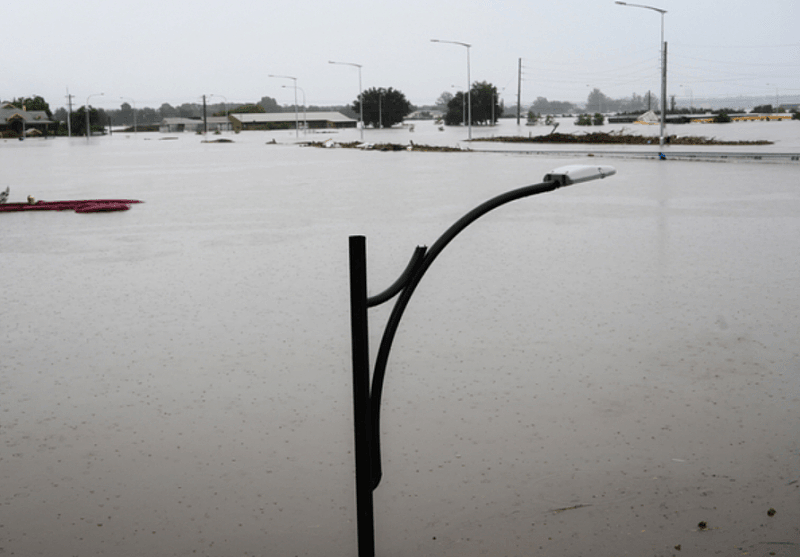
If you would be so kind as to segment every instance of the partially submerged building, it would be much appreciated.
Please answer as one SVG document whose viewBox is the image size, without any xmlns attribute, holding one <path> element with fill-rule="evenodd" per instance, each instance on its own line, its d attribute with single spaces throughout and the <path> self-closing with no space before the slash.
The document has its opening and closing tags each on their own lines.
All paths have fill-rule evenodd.
<svg viewBox="0 0 800 557">
<path fill-rule="evenodd" d="M 16 107 L 12 104 L 7 102 L 0 105 L 0 136 L 7 134 L 18 136 L 45 135 L 54 134 L 57 123 L 50 119 L 45 111 L 28 111 L 24 109 Z"/>
<path fill-rule="evenodd" d="M 357 120 L 348 117 L 338 112 L 311 112 L 297 115 L 293 113 L 236 113 L 228 115 L 234 131 L 253 130 L 295 129 L 296 125 L 312 129 L 331 128 L 356 128 Z"/>
<path fill-rule="evenodd" d="M 169 117 L 163 119 L 159 125 L 159 131 L 163 133 L 188 132 L 203 132 L 206 124 L 202 118 Z M 206 121 L 209 132 L 220 131 L 228 131 L 232 129 L 232 125 L 228 117 L 222 116 L 215 116 L 211 117 L 207 117 Z"/>
</svg>

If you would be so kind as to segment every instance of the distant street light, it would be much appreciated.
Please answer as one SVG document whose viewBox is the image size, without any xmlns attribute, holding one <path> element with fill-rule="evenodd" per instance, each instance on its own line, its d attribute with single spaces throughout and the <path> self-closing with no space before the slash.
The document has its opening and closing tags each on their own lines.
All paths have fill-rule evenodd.
<svg viewBox="0 0 800 557">
<path fill-rule="evenodd" d="M 87 97 L 86 104 L 86 126 L 87 142 L 91 135 L 90 121 L 89 112 L 89 99 L 93 96 L 101 96 L 105 93 L 99 93 L 97 94 L 92 94 Z"/>
<path fill-rule="evenodd" d="M 124 97 L 120 97 L 121 100 L 128 100 L 132 103 L 133 109 L 133 119 L 134 135 L 137 131 L 137 127 L 136 112 L 135 101 L 132 99 Z"/>
<path fill-rule="evenodd" d="M 651 6 L 629 3 L 617 0 L 615 3 L 619 5 L 631 7 L 637 7 L 651 10 L 660 13 L 661 17 L 661 108 L 660 131 L 660 139 L 659 146 L 663 149 L 665 137 L 665 132 L 666 110 L 667 105 L 666 78 L 667 70 L 666 63 L 666 44 L 664 40 L 664 15 L 668 11 Z"/>
<path fill-rule="evenodd" d="M 364 139 L 364 131 L 363 108 L 363 102 L 361 74 L 362 65 L 353 63 L 343 62 L 329 61 L 329 64 L 333 64 L 346 65 L 353 66 L 358 68 L 359 80 L 359 113 L 360 127 L 361 131 L 360 133 L 362 143 Z"/>
<path fill-rule="evenodd" d="M 454 44 L 466 47 L 467 51 L 467 93 L 468 97 L 467 104 L 468 138 L 472 140 L 472 126 L 471 109 L 472 105 L 471 100 L 471 88 L 470 65 L 470 50 L 471 44 L 454 41 L 431 39 L 431 42 Z"/>
<path fill-rule="evenodd" d="M 299 137 L 299 118 L 298 114 L 297 93 L 296 85 L 297 83 L 297 79 L 296 77 L 281 75 L 269 75 L 269 77 L 276 78 L 283 78 L 290 79 L 294 81 L 295 88 L 294 97 L 295 112 L 296 122 L 296 137 Z"/>
<path fill-rule="evenodd" d="M 616 170 L 609 166 L 570 165 L 556 169 L 545 175 L 541 183 L 523 187 L 503 193 L 477 206 L 449 227 L 430 247 L 417 247 L 403 273 L 388 289 L 374 296 L 367 296 L 366 240 L 365 236 L 349 236 L 351 326 L 354 428 L 355 444 L 357 539 L 358 557 L 375 557 L 373 493 L 382 479 L 380 443 L 380 407 L 387 362 L 395 334 L 411 297 L 425 273 L 442 250 L 464 229 L 479 218 L 493 210 L 512 201 L 555 190 L 565 186 L 606 177 L 615 174 Z M 368 309 L 389 301 L 398 296 L 387 322 L 378 351 L 370 385 L 370 370 Z"/>
</svg>

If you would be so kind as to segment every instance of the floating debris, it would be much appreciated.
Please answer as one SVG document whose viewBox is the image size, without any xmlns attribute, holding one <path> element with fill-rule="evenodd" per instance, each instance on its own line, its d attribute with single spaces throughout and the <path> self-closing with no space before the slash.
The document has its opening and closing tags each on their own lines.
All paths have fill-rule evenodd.
<svg viewBox="0 0 800 557">
<path fill-rule="evenodd" d="M 326 148 L 336 147 L 343 148 L 356 148 L 365 150 L 384 151 L 415 151 L 438 152 L 468 152 L 472 150 L 456 147 L 423 145 L 412 142 L 408 144 L 380 143 L 362 143 L 357 141 L 342 143 L 336 143 L 329 140 L 322 142 L 316 142 L 312 141 L 299 143 L 303 146 Z"/>
<path fill-rule="evenodd" d="M 480 141 L 489 142 L 522 143 L 548 143 L 571 144 L 612 144 L 645 145 L 650 144 L 658 137 L 645 136 L 623 133 L 594 132 L 578 134 L 553 133 L 533 137 L 517 136 L 503 136 L 471 139 L 475 142 Z M 772 141 L 723 141 L 712 138 L 693 136 L 682 136 L 672 135 L 665 138 L 666 142 L 672 145 L 772 145 Z"/>
<path fill-rule="evenodd" d="M 581 504 L 573 506 L 555 509 L 552 509 L 548 511 L 554 514 L 556 514 L 567 511 L 572 510 L 574 510 L 590 506 L 592 506 L 588 504 Z"/>
</svg>

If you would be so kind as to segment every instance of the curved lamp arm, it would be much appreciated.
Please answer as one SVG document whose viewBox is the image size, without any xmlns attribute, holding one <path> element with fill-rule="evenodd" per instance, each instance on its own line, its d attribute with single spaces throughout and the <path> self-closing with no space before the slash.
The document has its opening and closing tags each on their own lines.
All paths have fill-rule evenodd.
<svg viewBox="0 0 800 557">
<path fill-rule="evenodd" d="M 408 265 L 399 278 L 386 290 L 373 297 L 367 297 L 366 254 L 366 241 L 364 236 L 350 236 L 350 278 L 351 332 L 353 363 L 353 390 L 356 480 L 356 499 L 358 542 L 358 556 L 363 557 L 374 557 L 373 491 L 379 484 L 382 477 L 380 446 L 380 406 L 387 363 L 393 340 L 404 312 L 418 284 L 435 259 L 456 236 L 473 222 L 490 211 L 514 200 L 554 190 L 564 186 L 605 177 L 617 173 L 613 167 L 572 165 L 559 168 L 545 175 L 542 183 L 523 187 L 499 195 L 474 208 L 446 230 L 429 249 L 417 247 Z M 400 294 L 387 322 L 378 351 L 371 386 L 368 341 L 368 308 L 383 303 Z"/>
<path fill-rule="evenodd" d="M 564 186 L 605 177 L 616 173 L 615 168 L 608 166 L 595 166 L 573 165 L 554 170 L 546 175 L 542 183 L 522 187 L 499 195 L 474 208 L 449 227 L 426 252 L 425 247 L 418 247 L 409 265 L 395 284 L 386 291 L 374 305 L 387 301 L 397 293 L 400 293 L 387 323 L 379 348 L 374 371 L 370 396 L 371 409 L 372 465 L 372 477 L 373 489 L 377 487 L 382 477 L 382 468 L 380 450 L 380 408 L 386 368 L 391 347 L 402 316 L 416 288 L 433 262 L 449 243 L 468 226 L 482 216 L 499 207 L 513 201 L 542 193 L 549 192 Z"/>
</svg>

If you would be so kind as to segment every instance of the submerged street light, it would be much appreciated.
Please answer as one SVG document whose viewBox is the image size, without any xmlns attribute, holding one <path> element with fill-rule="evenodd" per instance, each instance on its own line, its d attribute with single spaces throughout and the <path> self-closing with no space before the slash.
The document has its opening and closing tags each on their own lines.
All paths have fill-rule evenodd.
<svg viewBox="0 0 800 557">
<path fill-rule="evenodd" d="M 431 42 L 454 44 L 466 47 L 467 53 L 467 93 L 468 99 L 467 103 L 468 105 L 467 109 L 468 135 L 470 141 L 472 138 L 472 126 L 471 109 L 472 105 L 471 100 L 471 88 L 470 65 L 470 52 L 471 44 L 454 41 L 431 39 Z"/>
<path fill-rule="evenodd" d="M 362 91 L 362 86 L 361 73 L 362 65 L 354 63 L 343 62 L 329 61 L 329 64 L 347 65 L 356 67 L 358 68 L 359 82 L 359 113 L 360 135 L 362 143 L 364 139 L 364 131 L 363 108 L 363 103 L 364 101 Z"/>
<path fill-rule="evenodd" d="M 307 121 L 306 102 L 306 98 L 304 90 L 296 85 L 292 86 L 296 89 L 295 90 L 300 90 L 303 96 L 304 114 L 304 133 L 306 133 L 308 126 Z M 281 88 L 287 88 L 290 86 L 282 85 Z"/>
<path fill-rule="evenodd" d="M 663 149 L 665 137 L 665 119 L 667 102 L 666 81 L 667 65 L 666 54 L 666 44 L 664 40 L 664 15 L 668 11 L 651 6 L 629 3 L 617 0 L 615 3 L 622 6 L 635 7 L 647 9 L 660 13 L 661 19 L 661 107 L 660 130 L 660 140 L 659 144 L 661 149 Z"/>
<path fill-rule="evenodd" d="M 367 295 L 366 240 L 365 236 L 349 236 L 351 327 L 356 484 L 358 557 L 375 557 L 373 492 L 382 480 L 382 469 L 380 447 L 380 406 L 386 367 L 393 340 L 404 312 L 417 286 L 435 259 L 457 235 L 478 218 L 507 203 L 530 196 L 555 190 L 561 187 L 606 177 L 615 174 L 616 170 L 610 166 L 570 165 L 553 170 L 544 176 L 542 183 L 523 187 L 498 195 L 471 210 L 447 229 L 429 248 L 420 246 L 416 248 L 406 268 L 394 284 L 381 293 L 373 296 Z M 368 309 L 388 301 L 399 294 L 386 324 L 371 377 L 370 372 Z"/>
<path fill-rule="evenodd" d="M 295 91 L 294 92 L 294 97 L 296 128 L 296 137 L 299 137 L 299 118 L 298 114 L 297 93 L 297 79 L 296 77 L 281 75 L 269 75 L 269 77 L 276 78 L 284 78 L 294 80 Z"/>
</svg>

